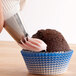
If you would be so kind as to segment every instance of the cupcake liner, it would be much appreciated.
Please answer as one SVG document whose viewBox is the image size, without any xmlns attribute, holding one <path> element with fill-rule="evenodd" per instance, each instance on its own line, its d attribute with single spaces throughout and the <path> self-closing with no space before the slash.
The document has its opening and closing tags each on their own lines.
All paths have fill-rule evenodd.
<svg viewBox="0 0 76 76">
<path fill-rule="evenodd" d="M 30 73 L 34 74 L 38 74 L 51 75 L 61 74 L 65 72 L 67 70 L 69 62 L 73 53 L 73 50 L 68 51 L 64 52 L 52 52 L 48 53 L 47 51 L 47 53 L 43 52 L 36 52 L 26 51 L 22 50 L 21 53 L 25 62 Z"/>
</svg>

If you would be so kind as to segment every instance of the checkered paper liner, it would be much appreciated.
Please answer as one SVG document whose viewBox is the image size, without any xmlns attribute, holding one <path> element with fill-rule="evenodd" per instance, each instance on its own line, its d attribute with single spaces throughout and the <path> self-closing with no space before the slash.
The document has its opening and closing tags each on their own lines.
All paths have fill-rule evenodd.
<svg viewBox="0 0 76 76">
<path fill-rule="evenodd" d="M 64 52 L 52 52 L 48 53 L 42 52 L 36 52 L 26 51 L 22 50 L 21 53 L 25 62 L 30 73 L 34 74 L 38 74 L 51 75 L 55 75 L 64 73 L 67 69 L 68 67 L 69 62 L 73 53 L 73 50 L 68 51 Z"/>
</svg>

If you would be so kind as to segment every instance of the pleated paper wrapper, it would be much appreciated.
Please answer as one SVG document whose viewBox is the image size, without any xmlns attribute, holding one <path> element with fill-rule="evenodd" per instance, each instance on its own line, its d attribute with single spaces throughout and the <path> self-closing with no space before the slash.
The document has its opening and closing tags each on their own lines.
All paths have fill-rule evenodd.
<svg viewBox="0 0 76 76">
<path fill-rule="evenodd" d="M 25 50 L 27 51 L 22 50 L 21 53 L 25 62 L 30 73 L 35 74 L 51 75 L 55 75 L 64 73 L 67 69 L 68 67 L 68 65 L 70 61 L 71 57 L 73 53 L 73 50 L 62 52 L 49 52 L 51 53 L 47 52 L 48 53 L 44 52 L 35 52 L 29 51 Z"/>
</svg>

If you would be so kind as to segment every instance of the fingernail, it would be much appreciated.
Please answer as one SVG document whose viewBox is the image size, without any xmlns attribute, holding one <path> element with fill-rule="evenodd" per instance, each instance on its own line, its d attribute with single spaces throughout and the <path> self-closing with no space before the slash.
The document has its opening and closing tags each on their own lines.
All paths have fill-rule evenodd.
<svg viewBox="0 0 76 76">
<path fill-rule="evenodd" d="M 26 37 L 27 42 L 28 41 L 28 37 Z"/>
<path fill-rule="evenodd" d="M 17 44 L 22 44 L 20 39 L 20 42 Z"/>
<path fill-rule="evenodd" d="M 25 39 L 23 37 L 22 42 L 26 43 Z"/>
<path fill-rule="evenodd" d="M 28 37 L 28 34 L 26 32 L 26 37 Z"/>
<path fill-rule="evenodd" d="M 43 52 L 47 52 L 44 50 L 40 51 Z"/>
<path fill-rule="evenodd" d="M 27 43 L 25 42 L 27 41 L 23 40 L 24 43 Z"/>
</svg>

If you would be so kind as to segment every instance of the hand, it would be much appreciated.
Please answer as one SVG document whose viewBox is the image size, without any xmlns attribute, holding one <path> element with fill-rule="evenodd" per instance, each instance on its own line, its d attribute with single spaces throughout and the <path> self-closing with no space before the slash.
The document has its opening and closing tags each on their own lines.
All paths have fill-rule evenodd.
<svg viewBox="0 0 76 76">
<path fill-rule="evenodd" d="M 2 31 L 4 22 L 3 12 L 1 0 L 0 1 L 0 33 Z"/>
</svg>

